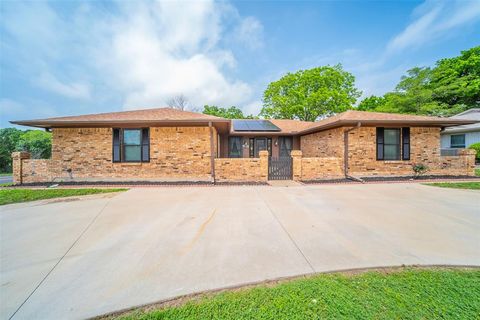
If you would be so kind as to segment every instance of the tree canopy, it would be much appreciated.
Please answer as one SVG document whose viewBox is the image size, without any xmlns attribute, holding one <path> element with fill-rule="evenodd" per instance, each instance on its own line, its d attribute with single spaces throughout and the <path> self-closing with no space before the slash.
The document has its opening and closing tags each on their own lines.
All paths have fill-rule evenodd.
<svg viewBox="0 0 480 320">
<path fill-rule="evenodd" d="M 12 168 L 12 164 L 11 153 L 15 151 L 27 151 L 31 153 L 32 158 L 50 158 L 51 154 L 51 133 L 38 130 L 28 130 L 24 131 L 13 128 L 0 129 L 0 172 L 11 172 Z"/>
<path fill-rule="evenodd" d="M 324 66 L 306 70 L 301 70 L 294 73 L 288 73 L 280 79 L 269 84 L 263 96 L 263 105 L 260 115 L 267 118 L 290 119 L 297 119 L 307 121 L 314 121 L 319 118 L 324 117 L 350 109 L 355 103 L 361 92 L 355 88 L 354 84 L 355 80 L 354 76 L 348 72 L 344 71 L 341 65 Z"/>
<path fill-rule="evenodd" d="M 480 107 L 480 46 L 461 52 L 460 56 L 438 60 L 433 68 L 423 67 L 416 67 L 411 69 L 403 76 L 393 92 L 386 93 L 383 97 L 370 96 L 361 101 L 357 109 L 361 110 L 400 113 L 405 113 L 440 116 L 449 116 L 476 107 Z"/>
<path fill-rule="evenodd" d="M 228 108 L 226 108 L 215 106 L 205 105 L 204 108 L 203 113 L 206 114 L 220 117 L 230 119 L 250 119 L 255 118 L 251 115 L 249 115 L 245 116 L 242 111 L 242 110 L 235 106 L 232 106 Z"/>
</svg>

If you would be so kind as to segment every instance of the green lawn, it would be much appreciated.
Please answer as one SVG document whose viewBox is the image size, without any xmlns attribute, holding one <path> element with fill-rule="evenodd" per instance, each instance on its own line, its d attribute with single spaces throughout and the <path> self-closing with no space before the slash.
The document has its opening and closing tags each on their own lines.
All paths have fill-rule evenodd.
<svg viewBox="0 0 480 320">
<path fill-rule="evenodd" d="M 442 183 L 429 183 L 425 185 L 427 185 L 446 188 L 467 189 L 473 189 L 475 190 L 480 189 L 480 182 L 446 182 Z"/>
<path fill-rule="evenodd" d="M 13 174 L 11 173 L 0 173 L 0 176 L 10 176 Z"/>
<path fill-rule="evenodd" d="M 275 285 L 264 285 L 252 288 L 208 295 L 179 305 L 145 311 L 138 310 L 119 316 L 118 319 L 279 319 L 478 319 L 480 312 L 480 269 L 416 269 L 409 268 L 396 272 L 387 273 L 377 271 L 354 275 L 334 274 L 326 274 L 304 279 L 295 280 Z"/>
<path fill-rule="evenodd" d="M 0 205 L 22 202 L 38 200 L 72 196 L 89 195 L 94 194 L 116 192 L 129 190 L 120 188 L 112 189 L 81 188 L 83 189 L 8 189 L 0 190 Z"/>
</svg>

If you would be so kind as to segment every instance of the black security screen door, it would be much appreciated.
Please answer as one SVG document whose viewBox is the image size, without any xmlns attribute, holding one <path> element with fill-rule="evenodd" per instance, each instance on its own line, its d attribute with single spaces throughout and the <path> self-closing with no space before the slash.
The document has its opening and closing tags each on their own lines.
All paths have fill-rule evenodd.
<svg viewBox="0 0 480 320">
<path fill-rule="evenodd" d="M 292 157 L 269 157 L 268 178 L 270 180 L 291 180 L 292 178 L 293 168 Z"/>
</svg>

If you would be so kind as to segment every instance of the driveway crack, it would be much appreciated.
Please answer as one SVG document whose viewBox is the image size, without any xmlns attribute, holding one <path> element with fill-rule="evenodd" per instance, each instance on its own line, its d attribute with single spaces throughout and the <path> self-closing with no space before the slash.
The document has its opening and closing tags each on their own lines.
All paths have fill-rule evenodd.
<svg viewBox="0 0 480 320">
<path fill-rule="evenodd" d="M 112 198 L 109 198 L 109 199 L 100 210 L 97 214 L 85 228 L 66 251 L 55 264 L 47 273 L 37 285 L 33 290 L 9 318 L 9 320 L 11 320 L 32 296 L 37 290 L 45 281 L 49 276 L 66 256 L 93 224 L 102 213 L 107 206 L 110 202 Z"/>
<path fill-rule="evenodd" d="M 279 219 L 266 200 L 261 196 L 259 196 L 266 206 L 276 221 L 287 235 L 292 243 L 293 243 L 297 250 L 303 258 L 308 265 L 309 267 L 312 271 L 314 273 L 316 272 L 314 268 L 306 256 L 295 241 L 292 236 L 285 227 Z"/>
</svg>

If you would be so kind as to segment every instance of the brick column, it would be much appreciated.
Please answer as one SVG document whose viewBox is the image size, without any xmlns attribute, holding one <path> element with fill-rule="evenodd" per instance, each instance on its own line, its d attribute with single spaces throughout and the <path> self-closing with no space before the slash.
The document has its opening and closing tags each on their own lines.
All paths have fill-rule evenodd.
<svg viewBox="0 0 480 320">
<path fill-rule="evenodd" d="M 302 151 L 300 150 L 292 150 L 291 153 L 292 158 L 293 174 L 293 180 L 297 181 L 301 180 L 302 176 Z"/>
<path fill-rule="evenodd" d="M 260 163 L 261 177 L 261 178 L 263 181 L 267 181 L 268 179 L 268 157 L 269 155 L 267 150 L 263 150 L 259 152 Z"/>
<path fill-rule="evenodd" d="M 471 176 L 475 176 L 475 161 L 476 151 L 472 149 L 461 149 L 463 150 L 459 150 L 459 155 L 462 159 L 464 164 L 465 170 L 465 174 Z"/>
<path fill-rule="evenodd" d="M 13 175 L 13 183 L 16 184 L 22 184 L 23 169 L 23 165 L 22 163 L 24 159 L 30 159 L 30 153 L 21 151 L 23 152 L 14 152 L 12 153 L 12 157 L 13 165 L 12 163 Z"/>
</svg>

